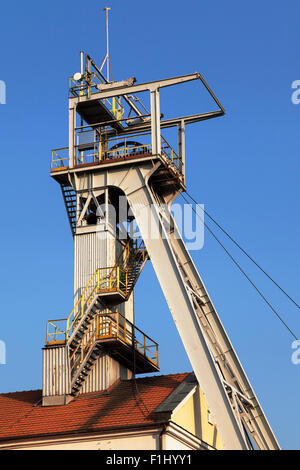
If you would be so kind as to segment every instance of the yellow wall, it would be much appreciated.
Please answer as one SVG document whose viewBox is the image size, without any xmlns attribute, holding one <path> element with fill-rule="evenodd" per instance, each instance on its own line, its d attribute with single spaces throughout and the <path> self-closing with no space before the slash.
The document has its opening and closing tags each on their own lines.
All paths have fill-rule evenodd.
<svg viewBox="0 0 300 470">
<path fill-rule="evenodd" d="M 223 445 L 221 441 L 215 425 L 208 422 L 208 408 L 202 391 L 197 387 L 195 393 L 176 411 L 172 417 L 172 421 L 174 422 L 191 433 L 195 435 L 208 444 L 220 450 L 223 449 Z"/>
</svg>

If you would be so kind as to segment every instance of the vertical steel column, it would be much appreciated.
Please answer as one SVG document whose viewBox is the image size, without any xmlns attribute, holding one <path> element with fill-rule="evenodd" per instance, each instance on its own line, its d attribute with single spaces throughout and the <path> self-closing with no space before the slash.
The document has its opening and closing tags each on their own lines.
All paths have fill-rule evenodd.
<svg viewBox="0 0 300 470">
<path fill-rule="evenodd" d="M 70 103 L 69 112 L 69 168 L 73 168 L 75 163 L 75 154 L 74 150 L 75 150 L 74 146 L 75 136 L 76 114 L 76 105 Z"/>
<path fill-rule="evenodd" d="M 220 373 L 215 364 L 213 357 L 204 337 L 201 326 L 194 307 L 192 298 L 180 269 L 171 245 L 170 237 L 161 218 L 160 206 L 156 204 L 154 194 L 148 184 L 149 178 L 155 169 L 149 165 L 148 169 L 144 166 L 126 173 L 126 178 L 122 174 L 110 173 L 109 185 L 118 186 L 124 191 L 144 241 L 155 271 L 188 356 L 200 386 L 206 396 L 208 405 L 212 412 L 215 420 L 218 424 L 219 433 L 225 449 L 248 449 L 248 445 L 243 434 L 240 429 L 223 383 Z M 142 185 L 140 180 L 144 180 L 146 184 Z"/>
<path fill-rule="evenodd" d="M 180 124 L 178 126 L 178 142 L 179 156 L 181 157 L 182 161 L 182 170 L 181 168 L 185 181 L 185 125 L 184 120 L 181 120 Z"/>
<path fill-rule="evenodd" d="M 108 203 L 109 205 L 108 196 L 108 188 L 105 188 L 105 230 L 108 230 L 109 218 Z"/>
<path fill-rule="evenodd" d="M 83 65 L 84 53 L 82 50 L 80 53 L 80 71 L 82 77 L 83 75 Z"/>
<path fill-rule="evenodd" d="M 159 89 L 154 89 L 156 90 L 151 90 L 151 132 L 152 154 L 154 155 L 161 154 L 161 147 L 160 124 L 160 108 L 159 93 Z"/>
</svg>

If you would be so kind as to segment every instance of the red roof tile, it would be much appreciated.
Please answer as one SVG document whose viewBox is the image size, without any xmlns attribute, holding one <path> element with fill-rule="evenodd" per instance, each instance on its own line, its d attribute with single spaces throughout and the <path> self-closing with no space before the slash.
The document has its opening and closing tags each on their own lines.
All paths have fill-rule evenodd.
<svg viewBox="0 0 300 470">
<path fill-rule="evenodd" d="M 75 400 L 66 405 L 60 406 L 41 407 L 42 390 L 19 392 L 0 394 L 0 440 L 29 436 L 48 435 L 60 433 L 86 432 L 122 426 L 130 426 L 155 423 L 155 416 L 153 412 L 179 385 L 188 375 L 189 375 L 189 373 L 169 375 L 146 377 L 140 379 L 120 382 L 109 390 L 103 392 L 83 394 L 78 396 Z"/>
</svg>

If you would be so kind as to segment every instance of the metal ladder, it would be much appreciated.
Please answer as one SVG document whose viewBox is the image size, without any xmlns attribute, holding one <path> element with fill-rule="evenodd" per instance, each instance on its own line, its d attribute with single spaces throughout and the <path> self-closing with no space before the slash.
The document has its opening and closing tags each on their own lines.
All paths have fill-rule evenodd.
<svg viewBox="0 0 300 470">
<path fill-rule="evenodd" d="M 71 230 L 73 238 L 76 230 L 76 193 L 74 190 L 72 186 L 61 184 L 61 189 L 64 201 Z"/>
</svg>

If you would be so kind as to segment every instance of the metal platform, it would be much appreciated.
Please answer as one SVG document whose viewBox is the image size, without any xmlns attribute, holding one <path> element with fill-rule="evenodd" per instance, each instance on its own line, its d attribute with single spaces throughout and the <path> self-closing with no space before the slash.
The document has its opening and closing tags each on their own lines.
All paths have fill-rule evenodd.
<svg viewBox="0 0 300 470">
<path fill-rule="evenodd" d="M 83 120 L 88 124 L 94 124 L 103 122 L 104 123 L 108 121 L 110 122 L 111 127 L 121 132 L 124 129 L 122 125 L 119 121 L 115 120 L 113 113 L 105 106 L 101 100 L 92 100 L 90 101 L 79 102 L 77 106 L 77 111 Z"/>
<path fill-rule="evenodd" d="M 101 345 L 104 351 L 106 352 L 113 358 L 122 364 L 127 368 L 131 370 L 133 366 L 136 374 L 158 372 L 159 370 L 158 363 L 154 362 L 141 352 L 141 350 L 132 347 L 132 345 L 117 337 L 113 338 L 106 338 L 100 339 L 97 343 Z"/>
</svg>

